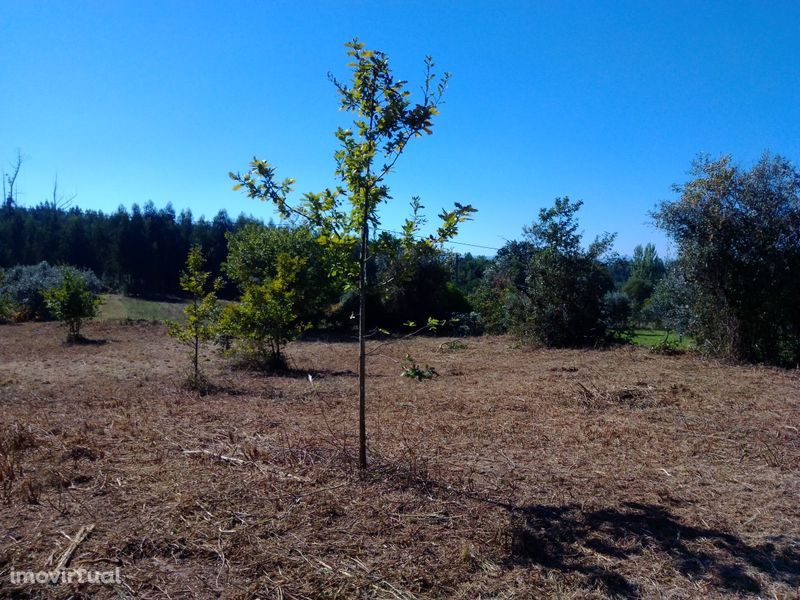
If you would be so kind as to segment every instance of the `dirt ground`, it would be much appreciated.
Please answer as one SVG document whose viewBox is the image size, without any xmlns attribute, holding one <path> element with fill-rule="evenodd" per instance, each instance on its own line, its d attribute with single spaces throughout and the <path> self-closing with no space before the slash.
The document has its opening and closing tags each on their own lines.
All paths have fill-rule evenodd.
<svg viewBox="0 0 800 600">
<path fill-rule="evenodd" d="M 0 326 L 0 596 L 36 597 L 249 598 L 456 598 L 613 597 L 682 598 L 746 596 L 798 598 L 800 586 L 800 373 L 769 368 L 720 364 L 689 355 L 669 357 L 630 347 L 604 351 L 529 350 L 504 337 L 466 338 L 461 349 L 445 348 L 443 339 L 424 338 L 371 348 L 368 391 L 369 472 L 360 478 L 356 464 L 356 344 L 303 341 L 289 346 L 296 373 L 278 377 L 234 368 L 212 350 L 203 363 L 219 390 L 202 398 L 179 387 L 187 355 L 158 325 L 90 325 L 85 333 L 100 343 L 66 346 L 55 323 Z M 69 557 L 69 567 L 108 571 L 119 567 L 120 584 L 13 584 L 10 572 L 52 570 L 83 526 L 95 526 Z M 406 352 L 440 372 L 436 380 L 419 382 L 399 377 Z"/>
</svg>

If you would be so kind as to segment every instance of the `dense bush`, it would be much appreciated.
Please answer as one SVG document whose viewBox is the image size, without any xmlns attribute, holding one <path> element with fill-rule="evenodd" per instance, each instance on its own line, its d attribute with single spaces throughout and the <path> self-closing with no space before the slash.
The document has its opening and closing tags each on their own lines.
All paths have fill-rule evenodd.
<svg viewBox="0 0 800 600">
<path fill-rule="evenodd" d="M 661 290 L 673 312 L 685 307 L 687 332 L 694 337 L 700 349 L 719 356 L 795 366 L 800 362 L 800 205 L 800 173 L 786 159 L 765 155 L 752 169 L 746 170 L 734 165 L 728 156 L 715 160 L 700 158 L 694 163 L 691 181 L 676 187 L 680 198 L 662 204 L 655 215 L 656 222 L 676 241 L 679 254 L 670 290 L 666 286 Z"/>
<path fill-rule="evenodd" d="M 481 283 L 472 293 L 469 298 L 474 308 L 481 316 L 481 321 L 486 332 L 496 334 L 504 333 L 510 331 L 516 323 L 521 321 L 524 317 L 521 297 L 526 286 L 528 267 L 536 249 L 529 241 L 510 241 L 500 249 L 491 265 L 485 269 Z"/>
<path fill-rule="evenodd" d="M 583 203 L 570 201 L 567 197 L 556 199 L 554 207 L 540 210 L 539 221 L 524 229 L 526 241 L 509 243 L 500 253 L 494 268 L 487 271 L 483 287 L 473 297 L 478 309 L 482 311 L 489 331 L 507 329 L 528 340 L 548 346 L 562 347 L 595 345 L 605 340 L 608 333 L 604 297 L 615 286 L 607 268 L 600 260 L 611 246 L 614 236 L 604 235 L 583 249 L 575 215 Z"/>
<path fill-rule="evenodd" d="M 279 257 L 284 256 L 284 266 L 288 258 L 297 259 L 292 267 L 298 270 L 292 275 L 293 285 L 291 310 L 301 322 L 316 325 L 321 324 L 330 312 L 332 305 L 340 298 L 344 285 L 341 277 L 336 276 L 333 265 L 335 258 L 326 246 L 322 245 L 309 228 L 267 225 L 251 223 L 228 235 L 228 257 L 222 269 L 242 294 L 268 283 L 278 276 L 280 265 Z"/>
<path fill-rule="evenodd" d="M 43 320 L 55 318 L 53 312 L 48 308 L 45 298 L 47 292 L 59 286 L 62 282 L 65 273 L 75 274 L 84 282 L 88 291 L 95 294 L 100 293 L 103 289 L 103 284 L 92 271 L 81 270 L 70 267 L 54 267 L 43 261 L 36 265 L 18 266 L 5 270 L 3 280 L 0 284 L 0 297 L 4 297 L 9 305 L 12 319 L 17 321 L 30 320 Z"/>
<path fill-rule="evenodd" d="M 633 305 L 628 295 L 622 292 L 612 292 L 606 294 L 603 299 L 603 305 L 605 317 L 605 322 L 607 329 L 622 338 L 626 338 L 632 333 L 631 328 L 631 318 L 633 314 Z"/>
<path fill-rule="evenodd" d="M 430 318 L 446 320 L 456 313 L 470 313 L 472 308 L 463 291 L 451 281 L 453 273 L 448 263 L 449 258 L 440 248 L 426 240 L 402 239 L 384 232 L 370 243 L 370 260 L 367 266 L 367 324 L 369 328 L 400 330 L 405 322 L 425 323 Z M 337 327 L 345 329 L 353 327 L 355 321 L 351 317 L 358 313 L 358 295 L 353 287 L 346 285 L 346 280 L 342 280 L 342 295 L 332 312 L 332 321 Z"/>
<path fill-rule="evenodd" d="M 247 284 L 239 302 L 227 305 L 222 311 L 219 328 L 224 336 L 234 340 L 234 349 L 255 366 L 272 369 L 281 369 L 287 366 L 283 350 L 287 342 L 297 337 L 308 325 L 302 321 L 300 314 L 302 310 L 298 290 L 302 288 L 300 278 L 307 268 L 308 259 L 281 253 L 276 256 L 276 271 L 273 277 L 262 282 L 254 282 Z"/>
<path fill-rule="evenodd" d="M 57 285 L 43 292 L 45 304 L 52 315 L 61 322 L 67 329 L 67 342 L 82 340 L 81 327 L 83 322 L 95 317 L 101 302 L 100 297 L 90 289 L 85 276 L 77 270 L 66 267 L 60 268 L 61 280 Z"/>
</svg>

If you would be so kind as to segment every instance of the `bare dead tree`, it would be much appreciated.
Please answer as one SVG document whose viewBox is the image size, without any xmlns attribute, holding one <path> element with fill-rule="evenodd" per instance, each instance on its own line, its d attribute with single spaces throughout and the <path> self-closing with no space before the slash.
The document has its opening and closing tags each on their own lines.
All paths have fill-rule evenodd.
<svg viewBox="0 0 800 600">
<path fill-rule="evenodd" d="M 54 178 L 51 206 L 52 210 L 56 211 L 65 210 L 71 205 L 77 194 L 74 194 L 67 198 L 58 192 L 58 178 L 57 174 Z"/>
<path fill-rule="evenodd" d="M 15 190 L 16 181 L 23 162 L 21 153 L 18 149 L 16 161 L 11 163 L 11 173 L 3 173 L 3 196 L 5 204 L 9 206 L 16 203 L 18 194 Z"/>
</svg>

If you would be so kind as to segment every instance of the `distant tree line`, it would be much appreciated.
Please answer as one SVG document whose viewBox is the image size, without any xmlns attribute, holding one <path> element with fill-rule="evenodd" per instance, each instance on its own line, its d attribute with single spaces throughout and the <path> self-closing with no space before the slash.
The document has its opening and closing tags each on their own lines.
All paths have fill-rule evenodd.
<svg viewBox="0 0 800 600">
<path fill-rule="evenodd" d="M 140 207 L 135 203 L 129 211 L 122 207 L 110 214 L 77 208 L 63 209 L 48 202 L 29 208 L 6 201 L 0 212 L 0 267 L 7 268 L 17 265 L 33 265 L 45 261 L 53 265 L 69 265 L 95 272 L 110 289 L 133 295 L 170 294 L 180 293 L 178 279 L 190 246 L 199 245 L 203 250 L 210 270 L 216 274 L 221 273 L 221 267 L 227 256 L 227 235 L 254 220 L 244 215 L 233 221 L 224 210 L 209 221 L 204 217 L 195 220 L 188 209 L 177 215 L 170 204 L 158 210 L 151 201 Z"/>
<path fill-rule="evenodd" d="M 178 283 L 190 248 L 197 246 L 203 252 L 205 268 L 216 278 L 223 277 L 221 298 L 237 299 L 251 283 L 262 283 L 275 277 L 279 254 L 302 259 L 297 276 L 299 318 L 314 326 L 348 327 L 357 300 L 346 284 L 343 273 L 336 274 L 333 257 L 318 240 L 318 234 L 306 227 L 268 223 L 242 215 L 233 220 L 222 210 L 212 220 L 194 218 L 188 209 L 177 214 L 171 205 L 158 209 L 149 201 L 141 208 L 135 203 L 129 212 L 123 207 L 112 213 L 61 207 L 48 201 L 34 207 L 23 207 L 8 199 L 0 209 L 0 268 L 6 272 L 4 288 L 7 301 L 27 299 L 15 314 L 41 319 L 50 317 L 41 295 L 59 278 L 57 266 L 68 265 L 94 274 L 92 286 L 99 279 L 109 291 L 138 296 L 164 296 L 185 295 Z M 489 259 L 432 251 L 425 243 L 405 248 L 398 237 L 383 231 L 370 242 L 369 281 L 384 284 L 371 286 L 367 301 L 373 309 L 369 326 L 395 328 L 406 322 L 471 310 L 465 295 L 478 284 Z M 40 289 L 38 294 L 28 293 L 33 288 Z"/>
<path fill-rule="evenodd" d="M 651 243 L 637 246 L 630 258 L 610 253 L 613 235 L 605 234 L 585 244 L 577 221 L 581 202 L 559 197 L 523 230 L 522 239 L 508 242 L 493 258 L 450 253 L 419 239 L 375 231 L 370 242 L 366 269 L 369 328 L 399 330 L 432 317 L 450 321 L 441 331 L 464 333 L 511 333 L 536 344 L 561 347 L 596 346 L 627 339 L 635 327 L 664 328 L 692 338 L 701 352 L 725 358 L 794 366 L 800 363 L 800 173 L 783 157 L 766 155 L 749 170 L 735 165 L 730 157 L 697 159 L 689 181 L 676 187 L 677 198 L 662 203 L 652 216 L 676 243 L 677 257 L 665 262 Z M 109 214 L 45 204 L 27 209 L 7 200 L 0 214 L 0 304 L 7 306 L 0 313 L 46 317 L 45 295 L 30 292 L 61 277 L 47 266 L 12 268 L 47 261 L 96 273 L 108 288 L 131 294 L 177 294 L 184 261 L 191 247 L 200 247 L 209 276 L 225 278 L 221 296 L 241 300 L 241 309 L 226 311 L 227 329 L 263 348 L 262 323 L 271 323 L 283 341 L 308 328 L 352 329 L 359 302 L 350 275 L 339 267 L 359 251 L 356 246 L 326 244 L 323 235 L 312 227 L 267 224 L 244 216 L 233 221 L 222 211 L 213 220 L 194 220 L 188 210 L 177 215 L 170 206 L 158 210 L 151 204 Z M 28 310 L 8 310 L 8 306 L 34 297 Z"/>
</svg>

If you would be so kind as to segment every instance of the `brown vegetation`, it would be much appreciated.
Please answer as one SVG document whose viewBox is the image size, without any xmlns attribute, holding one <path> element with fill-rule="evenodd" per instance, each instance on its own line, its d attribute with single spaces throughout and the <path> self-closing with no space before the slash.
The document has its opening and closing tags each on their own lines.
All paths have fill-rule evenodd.
<svg viewBox="0 0 800 600">
<path fill-rule="evenodd" d="M 658 356 L 633 347 L 606 351 L 532 351 L 515 347 L 511 338 L 485 337 L 449 349 L 440 339 L 420 339 L 383 347 L 370 358 L 368 426 L 372 467 L 360 480 L 357 465 L 357 346 L 353 343 L 301 342 L 288 347 L 296 371 L 280 377 L 233 369 L 213 352 L 206 356 L 207 373 L 220 389 L 204 398 L 180 389 L 185 353 L 158 325 L 91 325 L 86 334 L 107 344 L 64 346 L 55 323 L 3 326 L 0 337 L 0 595 L 115 597 L 410 598 L 498 598 L 631 596 L 685 598 L 757 594 L 763 597 L 795 597 L 800 583 L 800 376 L 794 371 L 706 362 L 692 356 Z M 8 571 L 51 569 L 71 548 L 70 567 L 121 569 L 122 585 L 11 586 Z M 439 378 L 419 383 L 400 376 L 404 354 L 436 367 Z M 73 549 L 68 538 L 91 530 Z"/>
</svg>

